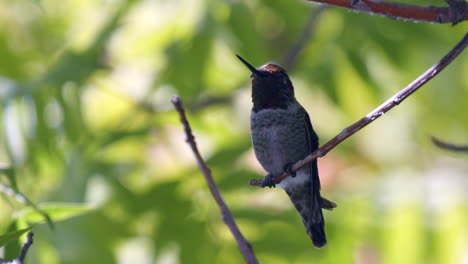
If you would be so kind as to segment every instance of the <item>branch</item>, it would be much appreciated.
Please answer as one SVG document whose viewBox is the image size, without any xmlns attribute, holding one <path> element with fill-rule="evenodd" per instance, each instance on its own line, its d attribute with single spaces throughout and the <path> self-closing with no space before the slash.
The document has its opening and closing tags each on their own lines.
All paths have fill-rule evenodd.
<svg viewBox="0 0 468 264">
<path fill-rule="evenodd" d="M 27 235 L 27 236 L 26 240 L 22 246 L 19 256 L 11 262 L 7 261 L 0 260 L 0 264 L 23 264 L 25 258 L 27 253 L 33 242 L 33 233 L 31 232 L 30 231 Z"/>
<path fill-rule="evenodd" d="M 178 96 L 173 96 L 172 102 L 180 117 L 180 120 L 184 128 L 186 136 L 186 141 L 190 146 L 200 169 L 208 185 L 212 195 L 221 210 L 223 220 L 230 230 L 234 237 L 247 263 L 252 264 L 257 264 L 259 263 L 251 247 L 240 231 L 230 211 L 224 201 L 215 183 L 210 170 L 204 161 L 198 149 L 188 121 L 185 115 L 185 112 L 182 106 L 182 102 Z"/>
<path fill-rule="evenodd" d="M 451 23 L 454 25 L 462 21 L 468 20 L 468 6 L 464 0 L 458 1 L 448 1 L 450 6 L 448 7 L 426 6 L 421 6 L 375 0 L 307 0 L 310 1 L 327 4 L 360 11 L 382 15 L 391 18 L 404 19 L 408 19 L 416 21 L 423 21 L 443 24 L 446 23 Z"/>
<path fill-rule="evenodd" d="M 26 240 L 22 246 L 19 257 L 18 258 L 21 263 L 23 262 L 29 249 L 33 242 L 33 233 L 31 232 L 30 231 L 27 235 L 27 236 Z"/>
<path fill-rule="evenodd" d="M 447 141 L 443 141 L 435 137 L 431 137 L 433 144 L 442 149 L 443 149 L 456 152 L 468 152 L 468 145 L 461 145 L 445 142 Z"/>
<path fill-rule="evenodd" d="M 354 134 L 375 120 L 383 115 L 394 107 L 399 104 L 416 91 L 435 76 L 454 60 L 464 49 L 468 44 L 468 33 L 466 33 L 462 40 L 443 58 L 406 87 L 357 122 L 346 128 L 339 134 L 315 151 L 302 160 L 295 163 L 292 168 L 292 172 L 295 172 L 302 168 L 312 161 L 324 156 L 331 150 L 346 139 Z M 264 179 L 254 179 L 249 181 L 249 184 L 254 186 L 265 187 L 265 183 Z M 277 177 L 272 180 L 273 184 L 277 184 L 290 175 L 284 172 L 281 176 Z"/>
</svg>

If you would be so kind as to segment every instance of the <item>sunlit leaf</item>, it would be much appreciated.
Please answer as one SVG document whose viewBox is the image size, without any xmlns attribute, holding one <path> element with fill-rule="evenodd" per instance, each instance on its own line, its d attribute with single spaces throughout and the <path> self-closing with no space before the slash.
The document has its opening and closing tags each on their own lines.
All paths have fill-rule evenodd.
<svg viewBox="0 0 468 264">
<path fill-rule="evenodd" d="M 81 204 L 65 203 L 45 203 L 38 206 L 42 212 L 46 213 L 50 218 L 54 222 L 59 222 L 88 213 L 93 209 L 90 206 Z M 25 222 L 30 223 L 35 223 L 39 222 L 43 220 L 43 215 L 36 210 L 30 209 L 29 208 L 22 211 L 19 215 L 18 219 Z"/>
<path fill-rule="evenodd" d="M 23 234 L 30 230 L 30 228 L 27 228 L 23 229 L 14 231 L 1 235 L 0 236 L 0 248 L 12 241 L 18 240 Z"/>
</svg>

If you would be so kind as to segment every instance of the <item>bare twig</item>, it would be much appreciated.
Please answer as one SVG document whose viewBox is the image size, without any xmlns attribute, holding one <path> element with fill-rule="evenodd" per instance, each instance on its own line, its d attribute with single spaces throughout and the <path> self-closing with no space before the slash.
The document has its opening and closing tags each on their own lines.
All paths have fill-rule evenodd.
<svg viewBox="0 0 468 264">
<path fill-rule="evenodd" d="M 468 20 L 468 5 L 462 1 L 459 2 L 457 6 L 446 7 L 426 6 L 421 6 L 375 0 L 307 0 L 309 1 L 327 4 L 360 11 L 377 14 L 393 18 L 404 19 L 408 19 L 416 21 L 424 21 L 444 24 L 445 23 L 450 23 L 455 24 L 462 21 Z"/>
<path fill-rule="evenodd" d="M 300 37 L 295 44 L 291 46 L 290 50 L 286 53 L 285 57 L 281 60 L 281 64 L 284 68 L 289 69 L 294 65 L 298 57 L 299 53 L 303 50 L 305 46 L 310 40 L 313 36 L 316 30 L 321 14 L 326 10 L 327 6 L 323 5 L 313 10 L 312 11 Z"/>
<path fill-rule="evenodd" d="M 190 146 L 200 169 L 208 185 L 212 195 L 216 201 L 221 211 L 223 220 L 230 230 L 236 240 L 239 247 L 247 263 L 252 264 L 259 263 L 249 243 L 245 239 L 234 220 L 233 216 L 224 201 L 215 183 L 210 170 L 204 161 L 198 149 L 184 110 L 182 106 L 182 102 L 178 96 L 173 96 L 172 102 L 180 117 L 180 120 L 184 128 L 186 136 L 186 141 Z"/>
<path fill-rule="evenodd" d="M 27 235 L 27 236 L 26 240 L 22 246 L 19 257 L 18 256 L 19 261 L 23 262 L 29 249 L 33 242 L 33 233 L 31 232 L 30 231 Z"/>
<path fill-rule="evenodd" d="M 19 254 L 18 258 L 17 258 L 10 262 L 11 261 L 8 261 L 0 260 L 0 264 L 23 264 L 25 258 L 27 253 L 33 242 L 33 233 L 31 232 L 30 231 L 27 235 L 26 241 L 24 243 L 21 248 L 20 254 Z"/>
<path fill-rule="evenodd" d="M 442 149 L 443 149 L 456 152 L 468 152 L 468 145 L 460 145 L 451 143 L 444 141 L 441 140 L 435 137 L 431 137 L 433 144 Z"/>
<path fill-rule="evenodd" d="M 302 168 L 317 158 L 325 156 L 328 152 L 346 139 L 354 134 L 375 120 L 400 103 L 416 91 L 435 76 L 454 60 L 464 49 L 468 44 L 468 33 L 466 33 L 462 40 L 443 58 L 406 87 L 361 119 L 352 125 L 346 128 L 339 134 L 330 140 L 325 144 L 302 160 L 295 163 L 292 168 L 292 171 L 295 172 Z M 252 179 L 248 184 L 261 187 L 265 187 L 265 183 L 264 179 Z M 273 183 L 277 184 L 290 175 L 284 172 L 282 175 L 273 179 Z"/>
</svg>

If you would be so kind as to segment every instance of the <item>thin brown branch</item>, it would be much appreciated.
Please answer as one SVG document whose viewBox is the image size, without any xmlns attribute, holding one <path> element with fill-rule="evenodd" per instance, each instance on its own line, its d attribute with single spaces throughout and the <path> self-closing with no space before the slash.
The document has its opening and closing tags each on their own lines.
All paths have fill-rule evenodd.
<svg viewBox="0 0 468 264">
<path fill-rule="evenodd" d="M 240 231 L 230 211 L 224 201 L 215 183 L 210 170 L 204 161 L 197 147 L 191 128 L 187 119 L 180 99 L 177 95 L 172 98 L 172 103 L 179 114 L 181 123 L 183 125 L 186 136 L 186 141 L 192 150 L 200 170 L 204 176 L 213 197 L 217 203 L 221 211 L 223 220 L 230 230 L 234 237 L 247 263 L 251 264 L 255 264 L 259 263 L 250 245 L 246 240 Z"/>
<path fill-rule="evenodd" d="M 308 42 L 309 44 L 312 37 L 313 37 L 316 31 L 317 26 L 322 13 L 327 9 L 327 6 L 323 5 L 313 10 L 312 11 L 306 24 L 305 25 L 300 37 L 294 45 L 292 45 L 290 49 L 286 54 L 281 61 L 282 66 L 287 69 L 291 69 L 295 63 L 301 51 L 302 51 Z"/>
<path fill-rule="evenodd" d="M 312 161 L 324 156 L 339 144 L 375 120 L 383 115 L 394 107 L 399 104 L 416 91 L 440 72 L 456 58 L 465 48 L 468 44 L 468 33 L 466 33 L 462 40 L 445 56 L 439 61 L 406 87 L 357 122 L 346 128 L 339 134 L 333 138 L 302 160 L 295 163 L 292 168 L 292 171 L 295 172 L 302 168 Z M 250 180 L 249 184 L 254 186 L 265 187 L 264 179 L 256 179 Z M 284 172 L 282 175 L 273 179 L 273 183 L 277 184 L 290 175 Z"/>
<path fill-rule="evenodd" d="M 444 141 L 441 140 L 435 137 L 431 137 L 431 140 L 433 144 L 442 149 L 443 149 L 456 152 L 468 152 L 468 145 L 462 145 L 451 143 Z"/>
<path fill-rule="evenodd" d="M 448 7 L 426 6 L 421 6 L 390 2 L 375 0 L 307 0 L 309 1 L 332 5 L 355 10 L 365 12 L 386 16 L 392 18 L 403 19 L 407 19 L 415 21 L 422 21 L 445 24 L 446 23 L 450 23 L 455 24 L 462 21 L 468 20 L 468 6 L 465 2 L 461 1 L 456 5 Z"/>
</svg>

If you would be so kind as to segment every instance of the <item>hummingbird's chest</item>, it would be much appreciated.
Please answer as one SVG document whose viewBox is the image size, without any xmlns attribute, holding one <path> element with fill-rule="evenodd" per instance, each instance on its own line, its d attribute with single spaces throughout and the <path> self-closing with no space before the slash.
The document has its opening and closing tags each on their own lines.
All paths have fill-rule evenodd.
<svg viewBox="0 0 468 264">
<path fill-rule="evenodd" d="M 291 106 L 286 109 L 266 109 L 256 112 L 252 112 L 251 117 L 251 131 L 253 147 L 257 158 L 266 171 L 273 174 L 281 174 L 286 164 L 295 162 L 308 154 L 307 133 L 304 125 L 305 111 L 299 106 Z"/>
</svg>

